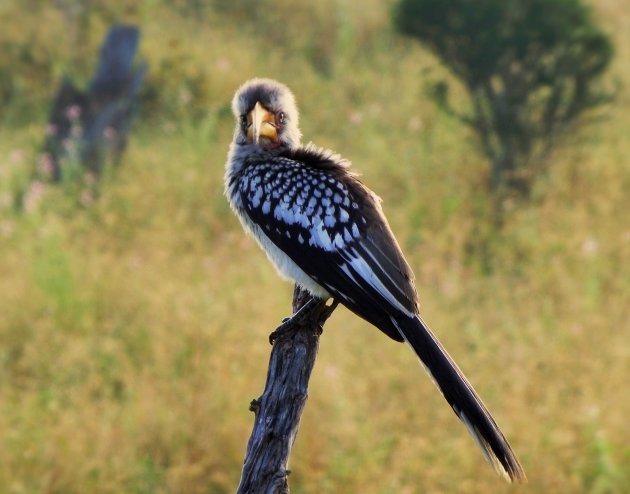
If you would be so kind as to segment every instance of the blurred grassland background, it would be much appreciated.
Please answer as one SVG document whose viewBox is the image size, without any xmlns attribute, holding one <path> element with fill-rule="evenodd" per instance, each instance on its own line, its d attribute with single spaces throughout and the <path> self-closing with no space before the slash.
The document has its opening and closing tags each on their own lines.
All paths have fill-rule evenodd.
<svg viewBox="0 0 630 494">
<path fill-rule="evenodd" d="M 280 281 L 254 242 L 245 236 L 223 198 L 223 167 L 234 124 L 228 105 L 237 86 L 252 76 L 275 77 L 292 87 L 300 104 L 304 139 L 342 152 L 382 198 L 391 224 L 417 276 L 423 314 L 477 388 L 517 452 L 529 476 L 529 485 L 508 487 L 487 466 L 468 435 L 407 348 L 391 341 L 344 309 L 338 309 L 326 326 L 291 463 L 290 485 L 295 493 L 622 493 L 630 486 L 630 94 L 630 5 L 624 0 L 591 1 L 597 18 L 612 38 L 617 52 L 607 81 L 620 87 L 615 101 L 553 153 L 550 174 L 537 180 L 530 203 L 514 203 L 501 230 L 490 229 L 491 205 L 484 188 L 488 167 L 467 127 L 441 112 L 425 97 L 426 82 L 450 75 L 420 46 L 394 34 L 389 19 L 391 1 L 173 1 L 1 1 L 0 5 L 0 492 L 13 493 L 225 493 L 235 491 L 253 418 L 247 404 L 262 391 L 270 348 L 266 336 L 289 311 L 292 286 Z M 121 167 L 104 178 L 97 201 L 85 206 L 62 187 L 49 189 L 27 212 L 14 211 L 12 194 L 28 180 L 40 150 L 51 99 L 64 73 L 85 84 L 93 71 L 102 38 L 113 21 L 135 23 L 142 29 L 141 54 L 150 64 L 141 111 Z M 455 100 L 465 108 L 466 96 L 461 88 Z"/>
</svg>

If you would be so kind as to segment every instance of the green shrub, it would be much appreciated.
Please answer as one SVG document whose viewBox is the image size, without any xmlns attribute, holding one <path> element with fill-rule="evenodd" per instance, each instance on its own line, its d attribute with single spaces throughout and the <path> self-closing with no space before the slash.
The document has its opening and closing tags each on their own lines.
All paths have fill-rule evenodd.
<svg viewBox="0 0 630 494">
<path fill-rule="evenodd" d="M 589 10 L 578 0 L 400 0 L 394 15 L 395 25 L 399 31 L 419 40 L 431 50 L 464 85 L 469 94 L 472 108 L 469 113 L 463 113 L 453 108 L 449 101 L 447 83 L 441 82 L 434 87 L 433 95 L 440 105 L 470 126 L 478 136 L 483 152 L 491 161 L 489 185 L 492 192 L 516 191 L 527 196 L 538 168 L 560 136 L 574 125 L 586 111 L 602 103 L 608 97 L 597 87 L 597 82 L 610 63 L 614 51 L 609 38 L 595 23 Z"/>
</svg>

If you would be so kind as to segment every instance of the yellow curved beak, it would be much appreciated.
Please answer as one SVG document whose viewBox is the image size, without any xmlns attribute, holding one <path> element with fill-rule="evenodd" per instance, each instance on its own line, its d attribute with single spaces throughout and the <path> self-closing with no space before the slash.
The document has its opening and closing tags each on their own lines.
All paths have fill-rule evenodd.
<svg viewBox="0 0 630 494">
<path fill-rule="evenodd" d="M 248 141 L 258 144 L 261 138 L 266 138 L 274 142 L 278 137 L 277 129 L 275 123 L 275 115 L 267 110 L 258 102 L 247 116 L 248 125 L 247 136 Z"/>
</svg>

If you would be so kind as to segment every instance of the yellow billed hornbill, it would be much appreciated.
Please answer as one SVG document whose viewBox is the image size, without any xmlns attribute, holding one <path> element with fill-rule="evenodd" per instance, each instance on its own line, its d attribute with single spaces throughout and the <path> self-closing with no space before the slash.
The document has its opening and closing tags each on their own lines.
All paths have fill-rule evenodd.
<svg viewBox="0 0 630 494">
<path fill-rule="evenodd" d="M 231 106 L 237 121 L 226 165 L 225 186 L 229 202 L 246 230 L 253 235 L 282 276 L 292 280 L 315 296 L 324 299 L 333 298 L 395 340 L 409 343 L 452 408 L 468 429 L 491 465 L 508 480 L 525 481 L 525 474 L 516 456 L 492 417 L 464 375 L 420 317 L 413 275 L 381 209 L 379 198 L 358 180 L 349 163 L 333 152 L 310 145 L 302 147 L 298 119 L 298 112 L 293 95 L 285 85 L 269 79 L 252 79 L 237 90 Z"/>
</svg>

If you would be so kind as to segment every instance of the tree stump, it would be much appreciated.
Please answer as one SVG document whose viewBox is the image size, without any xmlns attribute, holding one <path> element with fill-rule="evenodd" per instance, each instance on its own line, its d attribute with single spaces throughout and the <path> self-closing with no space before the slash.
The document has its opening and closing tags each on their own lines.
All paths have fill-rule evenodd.
<svg viewBox="0 0 630 494">
<path fill-rule="evenodd" d="M 109 31 L 101 48 L 98 64 L 89 86 L 84 90 L 77 88 L 69 78 L 65 77 L 55 97 L 50 115 L 41 159 L 35 174 L 40 181 L 59 182 L 65 173 L 61 161 L 74 153 L 75 157 L 86 170 L 98 178 L 108 158 L 117 165 L 125 148 L 132 123 L 136 115 L 139 102 L 139 94 L 147 69 L 147 62 L 134 63 L 138 47 L 140 32 L 135 26 L 115 25 Z"/>
</svg>

